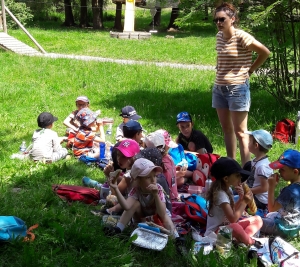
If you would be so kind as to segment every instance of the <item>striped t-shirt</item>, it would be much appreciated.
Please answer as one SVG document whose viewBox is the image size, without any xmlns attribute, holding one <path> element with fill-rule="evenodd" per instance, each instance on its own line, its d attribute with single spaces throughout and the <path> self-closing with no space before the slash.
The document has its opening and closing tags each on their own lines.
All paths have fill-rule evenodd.
<svg viewBox="0 0 300 267">
<path fill-rule="evenodd" d="M 248 46 L 252 44 L 255 40 L 255 38 L 242 30 L 236 30 L 232 37 L 228 40 L 223 39 L 223 34 L 220 30 L 216 36 L 217 38 L 216 48 L 217 52 L 217 74 L 215 84 L 220 85 L 237 84 L 241 84 L 245 83 L 246 79 L 249 78 L 248 73 L 249 69 L 252 64 L 252 51 L 248 50 Z"/>
<path fill-rule="evenodd" d="M 87 154 L 93 147 L 93 142 L 95 137 L 95 133 L 91 130 L 87 130 L 81 127 L 80 128 L 78 132 L 75 137 L 72 150 L 73 150 L 74 156 L 78 157 L 82 155 L 83 154 Z"/>
</svg>

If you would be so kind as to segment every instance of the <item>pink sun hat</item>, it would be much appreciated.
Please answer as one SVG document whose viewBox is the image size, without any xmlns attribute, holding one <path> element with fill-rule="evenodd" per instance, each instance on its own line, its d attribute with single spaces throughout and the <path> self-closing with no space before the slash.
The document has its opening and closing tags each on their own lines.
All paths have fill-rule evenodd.
<svg viewBox="0 0 300 267">
<path fill-rule="evenodd" d="M 173 141 L 170 135 L 167 131 L 163 129 L 160 129 L 154 132 L 161 133 L 164 137 L 166 146 L 168 146 L 170 148 L 175 148 L 179 146 Z"/>
<path fill-rule="evenodd" d="M 140 148 L 138 143 L 134 140 L 130 139 L 126 139 L 122 141 L 121 141 L 119 145 L 116 147 L 115 148 L 119 150 L 124 156 L 129 158 L 134 156 L 140 152 Z"/>
</svg>

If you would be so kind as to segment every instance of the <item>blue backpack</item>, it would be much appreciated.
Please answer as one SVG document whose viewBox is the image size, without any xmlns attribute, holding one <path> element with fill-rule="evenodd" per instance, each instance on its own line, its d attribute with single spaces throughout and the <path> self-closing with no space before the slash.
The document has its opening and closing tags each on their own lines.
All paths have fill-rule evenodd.
<svg viewBox="0 0 300 267">
<path fill-rule="evenodd" d="M 17 217 L 13 216 L 0 216 L 0 241 L 8 241 L 20 238 L 26 237 L 27 235 L 27 227 L 24 221 Z"/>
<path fill-rule="evenodd" d="M 208 210 L 207 207 L 207 203 L 206 199 L 196 194 L 192 194 L 192 195 L 185 198 L 184 198 L 182 194 L 181 199 L 181 201 L 185 203 L 185 212 L 188 218 L 193 221 L 197 222 L 201 224 L 206 225 L 207 219 Z"/>
</svg>

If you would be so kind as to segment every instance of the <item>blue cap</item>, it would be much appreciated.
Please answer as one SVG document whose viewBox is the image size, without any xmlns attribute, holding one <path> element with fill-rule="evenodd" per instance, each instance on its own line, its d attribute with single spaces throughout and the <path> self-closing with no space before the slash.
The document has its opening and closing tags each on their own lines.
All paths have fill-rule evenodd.
<svg viewBox="0 0 300 267">
<path fill-rule="evenodd" d="M 261 130 L 249 131 L 245 131 L 244 133 L 248 134 L 253 136 L 254 138 L 263 148 L 268 149 L 272 148 L 273 143 L 273 139 L 270 133 L 265 130 L 259 129 Z"/>
<path fill-rule="evenodd" d="M 138 121 L 132 120 L 128 121 L 123 127 L 123 131 L 125 128 L 125 132 L 126 130 L 131 131 L 143 131 L 143 129 L 141 125 Z"/>
<path fill-rule="evenodd" d="M 280 156 L 278 160 L 271 163 L 268 165 L 273 169 L 279 169 L 283 167 L 284 165 L 292 168 L 299 169 L 300 167 L 300 152 L 296 150 L 290 149 L 288 149 Z"/>
<path fill-rule="evenodd" d="M 177 116 L 177 123 L 175 124 L 178 124 L 180 122 L 192 122 L 192 120 L 191 115 L 187 112 L 183 111 L 185 112 L 180 112 Z"/>
</svg>

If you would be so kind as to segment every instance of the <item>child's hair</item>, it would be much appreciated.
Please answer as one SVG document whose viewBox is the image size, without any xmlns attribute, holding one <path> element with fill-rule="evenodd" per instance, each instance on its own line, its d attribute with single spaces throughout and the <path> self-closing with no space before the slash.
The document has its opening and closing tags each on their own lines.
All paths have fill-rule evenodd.
<svg viewBox="0 0 300 267">
<path fill-rule="evenodd" d="M 235 25 L 237 25 L 239 20 L 238 16 L 237 11 L 233 4 L 225 2 L 222 3 L 216 7 L 214 14 L 214 18 L 216 14 L 216 13 L 222 11 L 224 11 L 230 18 L 235 17 L 235 21 L 232 23 Z"/>
<path fill-rule="evenodd" d="M 223 179 L 218 179 L 220 180 L 215 180 L 212 184 L 210 189 L 207 194 L 208 211 L 208 215 L 211 217 L 213 217 L 213 213 L 212 215 L 211 212 L 215 202 L 217 201 L 218 195 L 218 191 L 222 191 L 221 190 L 225 191 L 228 196 L 230 200 L 230 205 L 233 210 L 234 208 L 234 201 L 232 195 L 229 190 L 229 188 L 226 188 L 226 185 Z"/>
</svg>

